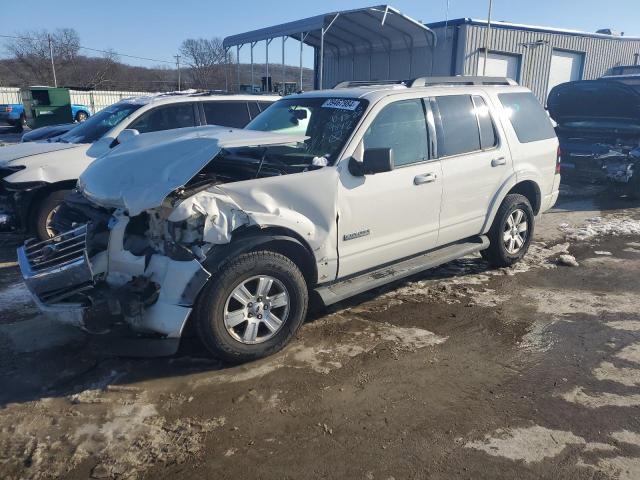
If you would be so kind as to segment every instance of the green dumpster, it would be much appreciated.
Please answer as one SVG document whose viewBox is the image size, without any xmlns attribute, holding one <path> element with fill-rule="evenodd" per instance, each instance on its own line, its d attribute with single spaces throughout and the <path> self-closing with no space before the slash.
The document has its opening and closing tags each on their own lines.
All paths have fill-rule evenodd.
<svg viewBox="0 0 640 480">
<path fill-rule="evenodd" d="M 71 106 L 70 94 L 69 90 L 65 88 L 43 87 L 31 87 L 22 91 L 23 102 L 28 125 L 32 128 L 38 128 L 43 126 L 69 123 L 73 122 Z"/>
</svg>

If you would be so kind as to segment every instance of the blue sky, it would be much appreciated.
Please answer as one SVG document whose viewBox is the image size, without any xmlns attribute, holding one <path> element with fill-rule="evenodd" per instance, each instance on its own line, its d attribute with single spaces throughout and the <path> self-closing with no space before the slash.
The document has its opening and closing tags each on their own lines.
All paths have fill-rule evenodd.
<svg viewBox="0 0 640 480">
<path fill-rule="evenodd" d="M 72 27 L 78 31 L 84 46 L 101 49 L 111 49 L 128 54 L 159 59 L 172 60 L 184 38 L 224 36 L 327 12 L 376 4 L 376 0 L 330 0 L 316 1 L 296 0 L 237 0 L 233 2 L 212 0 L 111 0 L 107 3 L 88 0 L 29 0 L 27 9 L 22 2 L 4 0 L 0 9 L 2 18 L 9 21 L 1 22 L 0 34 L 11 34 L 30 29 Z M 630 35 L 640 36 L 640 0 L 500 0 L 494 0 L 493 19 L 590 31 L 600 28 L 612 28 Z M 445 20 L 448 0 L 395 0 L 391 4 L 413 18 L 427 22 Z M 449 0 L 449 18 L 467 17 L 486 18 L 488 0 Z M 287 53 L 288 63 L 297 63 L 297 46 L 290 42 Z M 280 43 L 273 42 L 269 58 L 276 62 L 280 60 Z M 153 62 L 120 58 L 127 63 L 153 66 Z M 264 46 L 255 49 L 255 61 L 264 60 Z M 248 50 L 241 54 L 241 60 L 248 60 Z M 305 65 L 310 66 L 311 58 L 305 54 Z M 0 54 L 5 54 L 0 38 Z M 38 15 L 29 15 L 30 10 Z"/>
</svg>

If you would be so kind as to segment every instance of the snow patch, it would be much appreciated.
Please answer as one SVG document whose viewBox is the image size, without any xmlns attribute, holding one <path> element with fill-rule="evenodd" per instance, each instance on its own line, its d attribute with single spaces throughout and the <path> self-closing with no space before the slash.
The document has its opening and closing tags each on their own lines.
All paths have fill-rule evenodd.
<svg viewBox="0 0 640 480">
<path fill-rule="evenodd" d="M 591 239 L 597 236 L 608 235 L 636 235 L 640 234 L 640 220 L 626 218 L 606 217 L 594 217 L 586 220 L 585 224 L 579 227 L 572 226 L 566 223 L 560 224 L 559 228 L 563 233 L 566 239 L 572 241 L 583 241 Z"/>
<path fill-rule="evenodd" d="M 612 321 L 604 323 L 609 327 L 617 330 L 636 331 L 640 331 L 640 320 L 624 320 L 620 321 Z"/>
<path fill-rule="evenodd" d="M 576 387 L 572 390 L 560 395 L 565 401 L 584 406 L 588 408 L 597 408 L 614 406 L 617 407 L 625 407 L 640 406 L 640 394 L 622 395 L 606 392 L 602 392 L 591 395 L 585 393 L 583 387 Z"/>
<path fill-rule="evenodd" d="M 627 386 L 635 386 L 640 385 L 640 369 L 621 367 L 617 367 L 613 364 L 609 362 L 603 362 L 593 370 L 593 374 L 598 380 L 615 382 Z"/>
<path fill-rule="evenodd" d="M 519 460 L 529 463 L 539 462 L 547 458 L 557 457 L 568 445 L 586 445 L 585 439 L 576 435 L 569 431 L 553 430 L 537 425 L 529 428 L 499 429 L 491 434 L 486 435 L 483 440 L 467 443 L 465 447 L 483 451 L 492 456 L 501 457 L 513 460 Z"/>
</svg>

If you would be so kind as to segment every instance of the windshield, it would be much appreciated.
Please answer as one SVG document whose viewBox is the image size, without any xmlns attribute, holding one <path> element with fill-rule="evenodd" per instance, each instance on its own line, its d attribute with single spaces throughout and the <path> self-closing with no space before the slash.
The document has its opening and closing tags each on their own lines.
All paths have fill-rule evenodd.
<svg viewBox="0 0 640 480">
<path fill-rule="evenodd" d="M 265 162 L 277 158 L 278 164 L 283 162 L 289 165 L 315 165 L 320 166 L 333 164 L 366 109 L 368 101 L 359 99 L 331 98 L 294 98 L 280 100 L 272 105 L 250 122 L 245 128 L 251 130 L 279 132 L 290 134 L 300 133 L 310 137 L 303 142 L 281 146 L 242 148 L 242 152 L 251 156 L 264 156 Z"/>
<path fill-rule="evenodd" d="M 63 135 L 54 139 L 54 141 L 59 141 L 65 143 L 92 143 L 97 140 L 131 114 L 143 105 L 130 102 L 120 102 L 103 109 L 84 122 Z"/>
</svg>

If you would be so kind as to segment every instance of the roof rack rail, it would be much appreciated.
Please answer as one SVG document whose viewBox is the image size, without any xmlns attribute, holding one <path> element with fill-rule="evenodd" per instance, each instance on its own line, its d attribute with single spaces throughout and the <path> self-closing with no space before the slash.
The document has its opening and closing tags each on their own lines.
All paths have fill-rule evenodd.
<svg viewBox="0 0 640 480">
<path fill-rule="evenodd" d="M 419 77 L 410 81 L 408 86 L 411 87 L 433 86 L 446 85 L 517 85 L 517 82 L 509 78 L 505 77 L 472 76 L 471 76 L 433 76 L 429 77 Z"/>
<path fill-rule="evenodd" d="M 363 86 L 379 86 L 398 85 L 402 85 L 407 86 L 407 80 L 363 80 L 361 81 L 346 81 L 340 82 L 333 87 L 333 89 L 353 88 Z"/>
<path fill-rule="evenodd" d="M 366 86 L 378 86 L 401 85 L 411 88 L 415 87 L 454 85 L 519 85 L 513 80 L 506 77 L 470 76 L 428 76 L 424 77 L 420 77 L 410 80 L 375 80 L 353 81 L 344 81 L 339 83 L 332 88 L 336 89 L 351 88 Z"/>
</svg>

